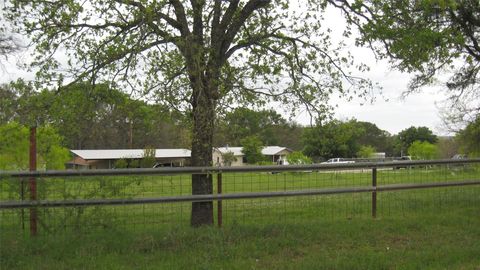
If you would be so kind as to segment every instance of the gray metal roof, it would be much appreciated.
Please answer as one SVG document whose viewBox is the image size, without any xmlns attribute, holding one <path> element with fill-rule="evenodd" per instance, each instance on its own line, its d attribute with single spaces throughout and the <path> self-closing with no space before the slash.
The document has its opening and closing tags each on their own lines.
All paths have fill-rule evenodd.
<svg viewBox="0 0 480 270">
<path fill-rule="evenodd" d="M 241 156 L 243 155 L 242 151 L 243 147 L 232 147 L 226 146 L 228 147 L 219 147 L 214 149 L 218 150 L 221 154 L 224 154 L 228 152 L 232 152 L 235 156 Z"/>
<path fill-rule="evenodd" d="M 265 155 L 276 155 L 281 152 L 285 150 L 289 152 L 292 152 L 292 150 L 288 148 L 284 147 L 276 146 L 265 146 L 262 150 L 262 154 Z M 243 155 L 242 151 L 243 147 L 218 147 L 217 150 L 224 154 L 228 152 L 233 152 L 235 156 L 243 156 Z"/>
<path fill-rule="evenodd" d="M 144 154 L 144 149 L 103 149 L 101 150 L 69 150 L 74 154 L 86 160 L 114 159 L 131 158 L 142 158 Z M 191 158 L 191 151 L 187 149 L 156 149 L 155 158 Z"/>
<path fill-rule="evenodd" d="M 285 151 L 292 152 L 289 148 L 277 146 L 267 146 L 262 149 L 262 154 L 265 155 L 276 155 L 282 151 L 287 150 Z"/>
</svg>

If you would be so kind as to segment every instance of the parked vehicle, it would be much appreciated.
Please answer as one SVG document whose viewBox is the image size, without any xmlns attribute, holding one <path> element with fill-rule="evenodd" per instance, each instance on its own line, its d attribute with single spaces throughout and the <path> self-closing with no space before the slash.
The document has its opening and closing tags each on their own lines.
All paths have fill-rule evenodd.
<svg viewBox="0 0 480 270">
<path fill-rule="evenodd" d="M 276 163 L 278 164 L 276 165 L 289 165 L 289 163 L 287 159 L 278 159 Z"/>
<path fill-rule="evenodd" d="M 323 164 L 345 164 L 354 163 L 356 162 L 352 160 L 348 160 L 344 158 L 332 158 L 328 160 L 325 162 L 320 163 Z"/>
<path fill-rule="evenodd" d="M 411 158 L 411 156 L 401 156 L 403 157 L 396 158 L 395 157 L 393 161 L 409 161 L 413 160 Z M 410 167 L 407 166 L 397 166 L 393 168 L 395 169 L 399 169 L 403 168 L 406 169 Z"/>
</svg>

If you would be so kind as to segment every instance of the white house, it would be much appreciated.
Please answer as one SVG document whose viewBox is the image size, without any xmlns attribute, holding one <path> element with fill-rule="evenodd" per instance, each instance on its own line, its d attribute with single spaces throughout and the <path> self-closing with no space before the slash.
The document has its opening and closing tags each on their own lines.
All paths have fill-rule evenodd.
<svg viewBox="0 0 480 270">
<path fill-rule="evenodd" d="M 233 166 L 241 166 L 246 165 L 246 161 L 243 153 L 242 152 L 243 147 L 231 147 L 227 146 L 223 147 L 214 148 L 213 153 L 213 165 L 218 166 L 225 166 L 229 164 L 224 163 L 223 155 L 230 152 L 233 153 L 236 160 L 229 165 Z M 284 164 L 286 159 L 287 155 L 293 151 L 289 148 L 277 146 L 267 146 L 262 149 L 262 154 L 268 158 L 271 162 L 279 164 Z"/>
</svg>

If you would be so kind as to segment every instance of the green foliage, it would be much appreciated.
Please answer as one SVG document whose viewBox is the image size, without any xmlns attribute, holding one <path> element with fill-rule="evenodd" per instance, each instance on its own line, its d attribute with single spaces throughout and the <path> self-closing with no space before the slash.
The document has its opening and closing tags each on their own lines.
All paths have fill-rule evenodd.
<svg viewBox="0 0 480 270">
<path fill-rule="evenodd" d="M 350 55 L 342 51 L 343 43 L 332 46 L 330 31 L 323 26 L 322 15 L 326 8 L 325 2 L 317 1 L 307 1 L 300 12 L 290 9 L 288 0 L 268 1 L 251 0 L 247 2 L 239 1 L 115 1 L 111 0 L 99 1 L 62 0 L 58 1 L 35 0 L 31 1 L 11 0 L 4 10 L 5 17 L 10 20 L 19 33 L 27 33 L 35 48 L 33 65 L 38 71 L 38 83 L 47 85 L 55 83 L 62 86 L 65 76 L 71 75 L 77 80 L 104 78 L 129 90 L 153 97 L 160 103 L 188 113 L 192 123 L 192 166 L 203 166 L 210 165 L 216 114 L 232 104 L 261 106 L 270 101 L 285 103 L 288 110 L 297 111 L 299 106 L 306 106 L 308 110 L 321 115 L 329 112 L 328 99 L 333 92 L 343 96 L 356 96 L 365 97 L 373 87 L 369 81 L 355 76 L 350 76 L 347 71 L 352 66 L 361 71 L 367 70 L 364 65 L 353 65 Z M 212 223 L 209 204 L 202 204 L 204 208 L 192 214 L 192 225 Z M 198 176 L 199 181 L 191 181 L 196 190 L 207 193 L 213 190 L 206 176 Z M 54 56 L 60 46 L 64 51 L 68 60 L 65 67 Z M 59 69 L 72 72 L 67 74 L 58 71 Z M 284 23 L 293 21 L 302 23 Z"/>
<path fill-rule="evenodd" d="M 155 153 L 156 155 L 156 150 L 153 148 L 145 148 L 144 151 L 143 156 L 140 162 L 141 167 L 144 168 L 152 168 L 156 163 L 156 158 Z"/>
<path fill-rule="evenodd" d="M 250 136 L 245 138 L 241 141 L 242 148 L 243 146 L 242 153 L 243 153 L 247 163 L 250 164 L 255 164 L 259 162 L 264 161 L 264 156 L 263 156 L 261 151 L 263 147 L 263 145 L 261 141 L 258 137 L 254 136 Z"/>
<path fill-rule="evenodd" d="M 123 158 L 119 159 L 114 162 L 114 168 L 122 169 L 124 168 L 128 168 L 128 163 L 127 159 Z"/>
<path fill-rule="evenodd" d="M 136 148 L 143 148 L 147 145 L 158 147 L 187 147 L 190 143 L 189 122 L 184 120 L 185 117 L 163 106 L 152 104 L 133 99 L 114 86 L 106 83 L 98 83 L 94 86 L 86 82 L 81 82 L 62 88 L 58 91 L 52 91 L 45 89 L 39 92 L 33 91 L 33 86 L 20 81 L 0 87 L 0 105 L 5 105 L 0 113 L 0 124 L 15 121 L 28 125 L 33 122 L 39 125 L 49 124 L 55 128 L 64 139 L 64 145 L 71 149 Z"/>
<path fill-rule="evenodd" d="M 472 157 L 480 157 L 480 114 L 476 119 L 476 120 L 472 122 L 457 134 L 457 137 L 460 143 L 461 149 L 463 153 L 467 154 Z"/>
<path fill-rule="evenodd" d="M 265 145 L 274 145 L 278 144 L 273 131 L 274 126 L 286 125 L 286 120 L 276 112 L 272 110 L 264 110 L 256 111 L 245 108 L 238 108 L 233 111 L 227 113 L 220 123 L 220 128 L 226 142 L 232 145 L 240 145 L 241 140 L 249 136 L 258 136 Z"/>
<path fill-rule="evenodd" d="M 302 149 L 300 139 L 303 128 L 296 123 L 288 122 L 279 114 L 273 110 L 261 110 L 257 111 L 246 108 L 236 108 L 235 110 L 226 113 L 223 117 L 219 117 L 216 131 L 214 139 L 216 145 L 240 145 L 241 140 L 249 136 L 256 136 L 260 138 L 264 145 L 280 145 L 295 149 Z"/>
<path fill-rule="evenodd" d="M 11 122 L 0 126 L 0 170 L 27 170 L 29 162 L 29 129 L 15 122 Z"/>
<path fill-rule="evenodd" d="M 141 166 L 141 161 L 138 159 L 130 159 L 129 162 L 128 168 L 140 168 Z"/>
<path fill-rule="evenodd" d="M 0 126 L 0 170 L 24 170 L 28 169 L 29 163 L 29 129 L 16 122 L 11 122 Z M 62 138 L 52 126 L 44 126 L 37 129 L 37 169 L 42 170 L 51 170 L 64 169 L 64 164 L 71 158 L 68 150 L 62 146 Z"/>
<path fill-rule="evenodd" d="M 256 161 L 255 165 L 264 166 L 268 166 L 275 165 L 275 163 L 271 161 L 266 160 L 262 160 L 257 162 Z"/>
<path fill-rule="evenodd" d="M 438 150 L 437 146 L 433 144 L 426 141 L 414 141 L 410 146 L 408 149 L 408 152 L 412 159 L 423 160 L 430 160 L 435 159 L 438 155 Z"/>
<path fill-rule="evenodd" d="M 356 128 L 361 132 L 357 141 L 359 145 L 365 145 L 374 147 L 376 151 L 381 152 L 385 152 L 387 156 L 392 156 L 394 152 L 394 141 L 390 133 L 377 127 L 375 124 L 369 122 L 359 121 L 354 122 Z"/>
<path fill-rule="evenodd" d="M 354 157 L 360 148 L 357 140 L 364 131 L 356 125 L 356 120 L 351 120 L 347 122 L 342 122 L 337 120 L 333 120 L 324 124 L 319 123 L 314 127 L 306 129 L 302 138 L 304 144 L 304 148 L 303 152 L 308 156 L 320 159 L 327 159 L 337 157 Z"/>
<path fill-rule="evenodd" d="M 301 151 L 295 151 L 287 155 L 287 160 L 289 164 L 311 164 L 312 162 L 312 160 L 308 157 L 304 155 Z"/>
<path fill-rule="evenodd" d="M 2 108 L 0 111 L 0 125 L 5 124 L 8 122 L 12 121 L 15 115 L 18 110 L 18 103 L 16 99 L 16 95 L 15 90 L 13 90 L 11 86 L 4 84 L 0 86 L 0 108 Z"/>
<path fill-rule="evenodd" d="M 376 153 L 376 149 L 374 147 L 367 145 L 362 145 L 357 153 L 357 157 L 362 158 L 371 158 Z"/>
<path fill-rule="evenodd" d="M 396 144 L 397 154 L 404 153 L 409 149 L 413 142 L 418 141 L 423 142 L 427 142 L 431 144 L 435 144 L 438 140 L 438 138 L 429 128 L 425 127 L 416 127 L 412 126 L 399 132 L 396 138 Z"/>
<path fill-rule="evenodd" d="M 43 126 L 38 128 L 37 146 L 38 160 L 39 168 L 42 168 L 46 170 L 59 170 L 65 168 L 65 162 L 70 159 L 70 154 L 68 150 L 62 146 L 63 139 L 58 133 L 58 131 L 51 126 Z"/>
<path fill-rule="evenodd" d="M 236 161 L 237 161 L 237 159 L 234 154 L 233 152 L 229 151 L 227 152 L 222 154 L 223 166 L 231 166 L 232 163 Z"/>
<path fill-rule="evenodd" d="M 55 71 L 61 64 L 50 56 L 61 43 L 69 60 L 66 68 L 70 67 L 78 78 L 101 76 L 148 94 L 154 94 L 161 102 L 184 110 L 196 89 L 188 89 L 189 86 L 196 87 L 194 75 L 199 76 L 194 69 L 203 70 L 204 82 L 215 89 L 208 89 L 216 94 L 213 98 L 222 100 L 227 104 L 264 104 L 267 99 L 289 104 L 289 110 L 301 105 L 308 105 L 313 111 L 326 112 L 326 100 L 331 92 L 337 91 L 344 96 L 348 89 L 344 84 L 353 84 L 359 91 L 353 94 L 363 96 L 371 86 L 368 81 L 343 73 L 342 67 L 352 66 L 351 56 L 341 50 L 342 44 L 332 44 L 329 30 L 324 27 L 322 21 L 326 6 L 324 2 L 306 1 L 302 6 L 302 13 L 297 13 L 289 8 L 289 1 L 252 1 L 248 3 L 201 3 L 192 6 L 188 1 L 175 1 L 174 5 L 166 2 L 88 1 L 63 0 L 54 2 L 41 0 L 29 1 L 15 0 L 5 8 L 5 16 L 15 24 L 18 32 L 28 33 L 35 46 L 35 66 L 40 66 L 39 81 L 51 84 L 66 75 Z M 84 24 L 85 16 L 99 19 Z M 284 24 L 293 19 L 302 24 Z M 253 82 L 261 82 L 262 87 L 258 90 Z M 364 70 L 365 66 L 359 65 L 358 69 Z M 107 22 L 116 21 L 113 25 Z"/>
</svg>

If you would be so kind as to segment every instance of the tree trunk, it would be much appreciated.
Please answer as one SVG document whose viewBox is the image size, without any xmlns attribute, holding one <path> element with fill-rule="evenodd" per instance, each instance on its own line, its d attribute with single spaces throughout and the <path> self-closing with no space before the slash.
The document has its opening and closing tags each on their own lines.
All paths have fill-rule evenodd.
<svg viewBox="0 0 480 270">
<path fill-rule="evenodd" d="M 215 99 L 210 95 L 212 89 L 208 89 L 203 83 L 201 87 L 194 87 L 192 104 L 193 110 L 193 127 L 192 150 L 192 158 L 191 160 L 192 166 L 211 166 L 212 159 L 213 136 L 215 113 Z M 204 225 L 213 225 L 213 201 L 207 202 L 192 202 L 191 224 L 194 228 Z M 213 190 L 212 175 L 206 174 L 194 174 L 192 177 L 192 194 L 212 194 Z"/>
</svg>

